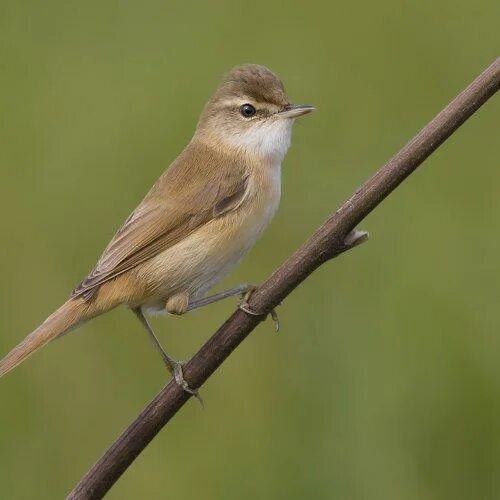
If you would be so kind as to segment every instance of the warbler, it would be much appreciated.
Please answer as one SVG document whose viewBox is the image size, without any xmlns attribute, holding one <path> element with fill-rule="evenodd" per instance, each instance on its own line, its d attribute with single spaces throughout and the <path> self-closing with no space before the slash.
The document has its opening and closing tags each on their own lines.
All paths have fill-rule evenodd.
<svg viewBox="0 0 500 500">
<path fill-rule="evenodd" d="M 295 118 L 315 110 L 312 106 L 291 104 L 280 79 L 265 66 L 249 64 L 231 70 L 204 107 L 191 141 L 158 180 L 117 232 L 90 273 L 73 291 L 69 299 L 0 361 L 0 376 L 6 374 L 42 346 L 91 319 L 123 304 L 135 313 L 147 330 L 177 382 L 187 391 L 195 394 L 183 378 L 181 364 L 165 352 L 146 319 L 150 313 L 166 312 L 179 315 L 228 296 L 251 292 L 251 287 L 241 286 L 207 297 L 207 292 L 227 275 L 254 245 L 277 211 L 281 192 L 281 165 L 291 142 L 292 128 Z M 244 303 L 240 307 L 250 314 L 257 314 Z"/>
</svg>

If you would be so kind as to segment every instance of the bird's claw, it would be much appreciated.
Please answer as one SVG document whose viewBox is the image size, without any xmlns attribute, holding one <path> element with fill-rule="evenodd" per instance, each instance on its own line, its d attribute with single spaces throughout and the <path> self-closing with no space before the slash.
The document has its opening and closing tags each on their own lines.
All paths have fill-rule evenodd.
<svg viewBox="0 0 500 500">
<path fill-rule="evenodd" d="M 186 392 L 190 394 L 196 398 L 200 403 L 203 408 L 204 404 L 198 390 L 190 388 L 183 375 L 182 363 L 176 362 L 173 368 L 173 376 L 176 383 Z"/>
<path fill-rule="evenodd" d="M 248 314 L 254 316 L 261 316 L 266 317 L 270 315 L 273 321 L 276 333 L 278 333 L 280 329 L 280 324 L 278 316 L 276 310 L 272 309 L 269 313 L 262 313 L 254 310 L 248 305 L 248 300 L 253 292 L 255 291 L 256 287 L 252 285 L 245 293 L 241 298 L 238 305 L 239 308 Z"/>
</svg>

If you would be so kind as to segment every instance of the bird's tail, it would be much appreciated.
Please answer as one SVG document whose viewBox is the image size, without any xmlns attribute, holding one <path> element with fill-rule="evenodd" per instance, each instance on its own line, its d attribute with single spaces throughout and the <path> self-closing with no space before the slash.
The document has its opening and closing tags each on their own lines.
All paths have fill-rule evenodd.
<svg viewBox="0 0 500 500">
<path fill-rule="evenodd" d="M 69 299 L 66 303 L 65 303 L 50 316 L 36 329 L 30 334 L 0 361 L 0 377 L 11 371 L 33 353 L 55 338 L 66 333 L 94 315 L 91 310 L 93 308 L 81 298 Z"/>
</svg>

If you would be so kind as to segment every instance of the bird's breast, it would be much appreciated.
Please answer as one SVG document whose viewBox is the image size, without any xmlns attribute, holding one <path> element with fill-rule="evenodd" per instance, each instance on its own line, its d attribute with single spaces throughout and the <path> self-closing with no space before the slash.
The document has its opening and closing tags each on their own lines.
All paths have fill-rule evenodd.
<svg viewBox="0 0 500 500">
<path fill-rule="evenodd" d="M 240 218 L 241 230 L 243 234 L 248 234 L 248 238 L 251 240 L 253 236 L 257 239 L 270 222 L 278 209 L 281 193 L 281 167 L 279 164 L 266 167 L 264 171 L 255 173 L 249 177 L 247 192 L 241 207 L 232 214 L 235 219 Z"/>
<path fill-rule="evenodd" d="M 202 294 L 227 275 L 231 270 L 250 250 L 269 224 L 278 209 L 281 193 L 281 166 L 276 164 L 263 173 L 259 172 L 249 176 L 247 191 L 241 205 L 235 210 L 219 218 L 212 221 L 199 231 L 199 238 L 203 240 L 207 258 L 200 264 L 206 271 L 204 278 L 205 282 L 200 286 L 198 294 Z"/>
</svg>

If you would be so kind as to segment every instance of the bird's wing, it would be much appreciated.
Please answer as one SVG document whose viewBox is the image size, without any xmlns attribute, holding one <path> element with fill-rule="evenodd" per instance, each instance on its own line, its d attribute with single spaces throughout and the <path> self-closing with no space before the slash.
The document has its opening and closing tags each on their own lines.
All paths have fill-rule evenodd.
<svg viewBox="0 0 500 500">
<path fill-rule="evenodd" d="M 74 290 L 72 296 L 92 297 L 101 284 L 133 268 L 157 255 L 183 239 L 204 224 L 240 206 L 244 199 L 247 191 L 247 177 L 245 173 L 244 165 L 239 165 L 204 146 L 192 143 L 158 180 L 151 190 L 114 236 L 92 271 Z"/>
</svg>

